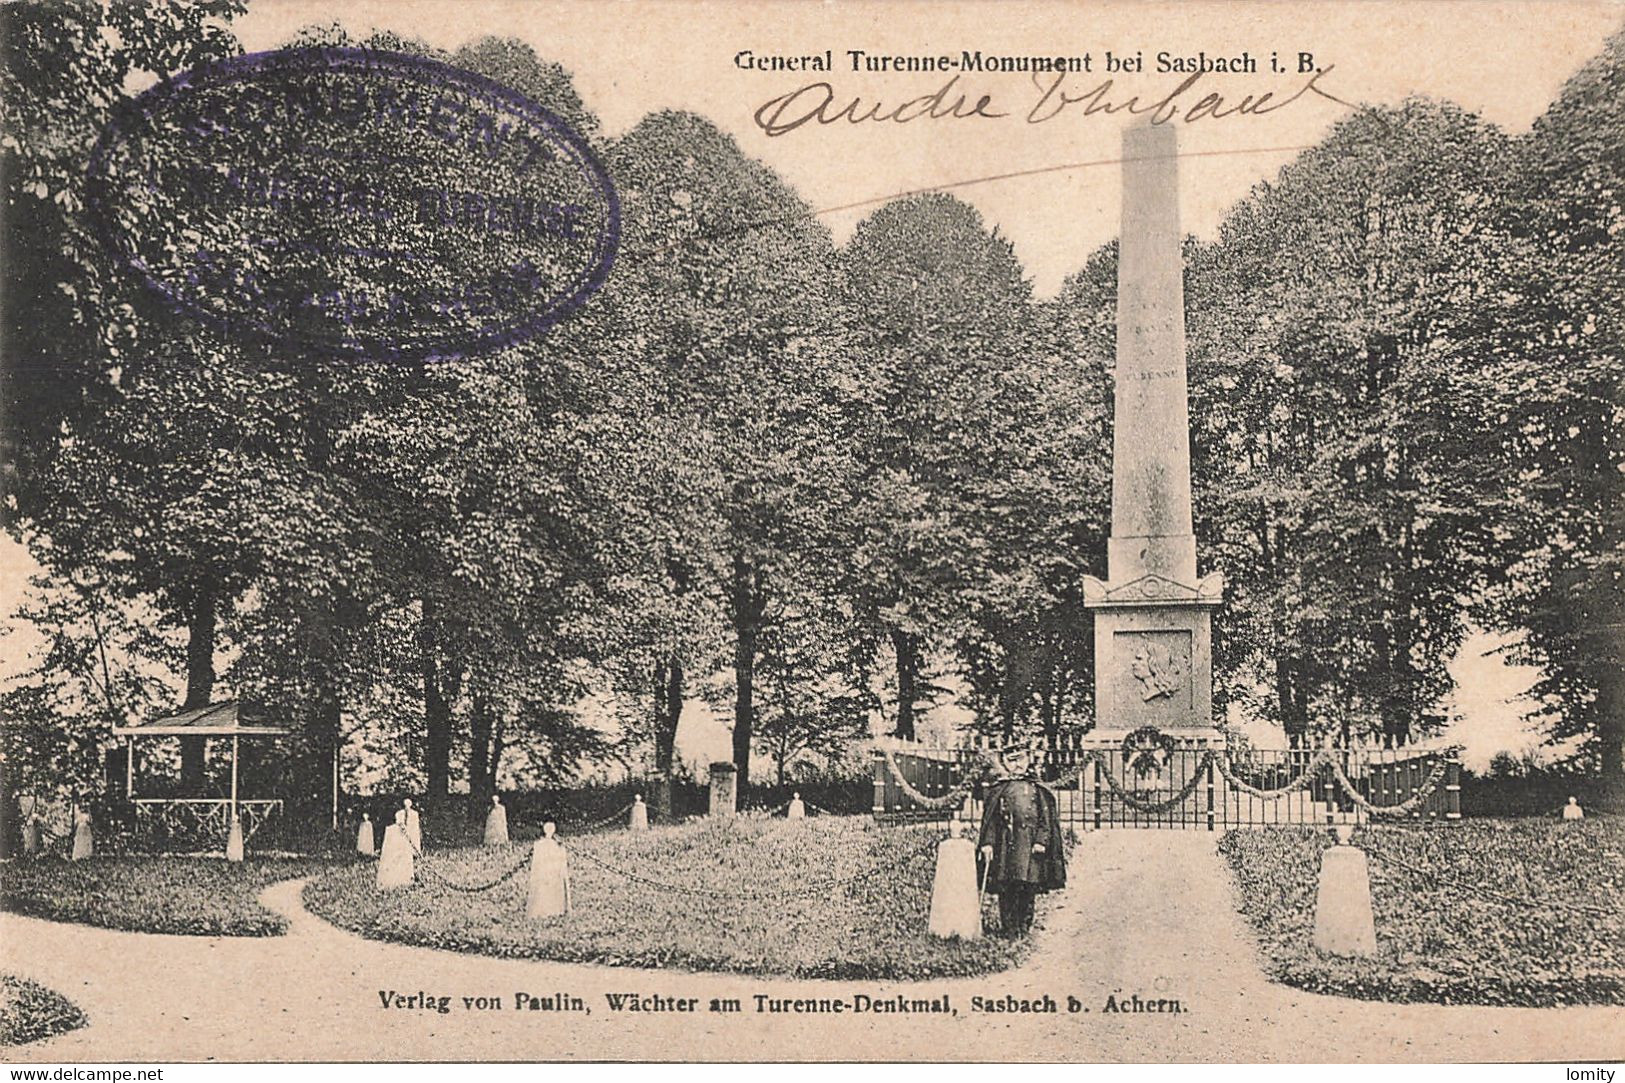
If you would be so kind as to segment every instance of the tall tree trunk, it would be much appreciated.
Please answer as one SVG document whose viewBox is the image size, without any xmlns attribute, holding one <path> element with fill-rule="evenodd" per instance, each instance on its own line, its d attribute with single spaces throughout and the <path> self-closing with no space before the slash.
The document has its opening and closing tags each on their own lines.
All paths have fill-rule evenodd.
<svg viewBox="0 0 1625 1083">
<path fill-rule="evenodd" d="M 183 709 L 187 710 L 209 706 L 212 699 L 215 680 L 214 659 L 216 639 L 216 593 L 211 585 L 202 583 L 194 596 L 188 617 L 187 688 Z M 182 782 L 188 796 L 200 796 L 204 785 L 206 737 L 184 737 L 182 741 Z"/>
<path fill-rule="evenodd" d="M 500 791 L 500 765 L 505 746 L 505 733 L 507 718 L 506 711 L 496 714 L 493 725 L 489 758 L 486 770 L 493 794 Z"/>
<path fill-rule="evenodd" d="M 11 858 L 20 852 L 22 839 L 22 821 L 19 796 L 17 789 L 15 767 L 8 766 L 9 757 L 0 754 L 0 858 Z"/>
<path fill-rule="evenodd" d="M 1004 672 L 1000 687 L 1000 711 L 1004 721 L 1004 732 L 1006 739 L 1010 739 L 1026 716 L 1030 706 L 1029 701 L 1037 669 L 1037 650 L 1033 643 L 1018 630 L 1003 638 Z"/>
<path fill-rule="evenodd" d="M 672 773 L 674 762 L 676 724 L 671 720 L 670 701 L 681 696 L 680 674 L 674 678 L 673 670 L 678 666 L 674 657 L 655 666 L 651 677 L 652 691 L 652 726 L 654 750 L 654 777 L 649 780 L 648 811 L 651 822 L 670 822 L 672 815 Z"/>
<path fill-rule="evenodd" d="M 439 655 L 434 628 L 435 610 L 430 600 L 424 597 L 418 635 L 424 701 L 426 804 L 433 805 L 444 800 L 449 793 L 450 753 L 452 730 L 451 712 L 442 675 L 445 668 Z"/>
<path fill-rule="evenodd" d="M 339 780 L 339 794 L 335 795 L 334 764 L 341 740 L 342 726 L 342 705 L 337 690 L 331 681 L 323 681 L 319 695 L 312 745 L 319 761 L 311 766 L 312 815 L 311 822 L 332 821 L 336 796 L 342 813 L 342 779 Z M 315 810 L 320 810 L 322 815 L 314 816 Z"/>
<path fill-rule="evenodd" d="M 1276 662 L 1275 684 L 1282 725 L 1290 748 L 1303 747 L 1308 735 L 1308 682 L 1303 665 L 1299 660 L 1289 656 L 1278 656 Z M 1284 634 L 1284 629 L 1279 629 L 1278 644 Z"/>
<path fill-rule="evenodd" d="M 494 791 L 493 779 L 491 773 L 491 751 L 493 720 L 489 703 L 483 695 L 475 695 L 470 707 L 470 745 L 468 753 L 469 795 L 467 810 L 469 822 L 479 823 L 486 814 Z"/>
<path fill-rule="evenodd" d="M 683 670 L 679 660 L 673 655 L 665 664 L 656 668 L 654 679 L 654 718 L 655 770 L 659 775 L 669 778 L 674 767 L 675 739 L 683 705 Z"/>
<path fill-rule="evenodd" d="M 918 700 L 918 688 L 917 683 L 920 660 L 919 636 L 895 628 L 890 631 L 895 653 L 898 691 L 898 703 L 895 736 L 909 740 L 915 738 L 915 706 Z"/>
<path fill-rule="evenodd" d="M 736 687 L 732 748 L 732 757 L 737 773 L 737 792 L 742 796 L 748 782 L 754 725 L 754 679 L 759 629 L 765 608 L 761 574 L 741 557 L 735 556 L 731 589 L 731 603 L 735 634 L 734 664 Z"/>
<path fill-rule="evenodd" d="M 1625 759 L 1622 755 L 1622 748 L 1625 744 L 1625 669 L 1615 666 L 1598 682 L 1595 705 L 1597 721 L 1597 733 L 1600 743 L 1599 757 L 1602 780 L 1605 788 L 1615 795 L 1625 794 Z M 1617 656 L 1618 643 L 1604 643 L 1598 645 L 1599 657 Z"/>
</svg>

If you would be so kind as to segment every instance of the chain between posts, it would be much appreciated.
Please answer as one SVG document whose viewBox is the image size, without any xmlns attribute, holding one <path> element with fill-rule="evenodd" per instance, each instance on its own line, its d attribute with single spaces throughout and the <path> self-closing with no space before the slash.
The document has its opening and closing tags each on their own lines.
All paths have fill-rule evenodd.
<svg viewBox="0 0 1625 1083">
<path fill-rule="evenodd" d="M 487 883 L 476 885 L 464 885 L 448 879 L 426 866 L 422 870 L 427 876 L 443 886 L 455 891 L 470 894 L 481 893 L 495 888 L 507 882 L 529 864 L 531 854 L 526 852 L 519 862 L 500 876 Z M 423 852 L 412 838 L 407 835 L 406 840 L 418 858 L 424 858 Z"/>
<path fill-rule="evenodd" d="M 754 814 L 759 814 L 770 818 L 778 815 L 779 813 L 787 811 L 791 801 L 789 800 L 773 808 L 758 808 L 740 809 L 741 813 Z"/>
<path fill-rule="evenodd" d="M 441 875 L 427 865 L 423 869 L 424 874 L 441 885 L 455 891 L 472 894 L 491 890 L 507 882 L 528 865 L 531 855 L 527 851 L 517 863 L 497 878 L 483 884 L 471 885 L 460 884 Z M 630 811 L 634 803 L 630 803 L 621 809 L 597 821 L 571 829 L 584 832 L 606 825 Z M 407 839 L 417 858 L 424 858 L 424 852 L 408 835 Z"/>
<path fill-rule="evenodd" d="M 590 831 L 608 824 L 628 814 L 635 805 L 635 801 L 627 804 L 618 810 L 596 821 L 579 825 L 568 825 L 573 833 Z"/>
</svg>

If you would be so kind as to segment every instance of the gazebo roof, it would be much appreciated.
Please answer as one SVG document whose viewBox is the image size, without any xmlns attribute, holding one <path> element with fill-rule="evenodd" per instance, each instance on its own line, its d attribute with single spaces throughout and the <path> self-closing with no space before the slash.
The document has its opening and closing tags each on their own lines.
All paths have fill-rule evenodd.
<svg viewBox="0 0 1625 1083">
<path fill-rule="evenodd" d="M 221 736 L 244 737 L 281 736 L 291 734 L 290 728 L 268 724 L 256 709 L 233 700 L 183 711 L 177 714 L 127 726 L 115 726 L 112 731 L 115 736 L 139 737 L 144 736 Z"/>
</svg>

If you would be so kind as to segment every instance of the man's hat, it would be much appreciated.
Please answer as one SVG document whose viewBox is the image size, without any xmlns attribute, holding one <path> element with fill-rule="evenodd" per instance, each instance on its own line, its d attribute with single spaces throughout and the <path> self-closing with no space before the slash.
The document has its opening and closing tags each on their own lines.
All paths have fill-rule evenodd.
<svg viewBox="0 0 1625 1083">
<path fill-rule="evenodd" d="M 994 747 L 993 751 L 996 758 L 1001 759 L 1013 754 L 1025 755 L 1031 757 L 1041 756 L 1044 750 L 1042 741 L 1038 739 L 1013 738 Z"/>
</svg>

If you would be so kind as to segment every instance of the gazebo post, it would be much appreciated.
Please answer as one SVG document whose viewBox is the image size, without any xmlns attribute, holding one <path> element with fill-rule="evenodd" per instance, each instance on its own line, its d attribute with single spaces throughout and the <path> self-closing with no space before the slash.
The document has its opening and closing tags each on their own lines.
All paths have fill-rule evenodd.
<svg viewBox="0 0 1625 1083">
<path fill-rule="evenodd" d="M 239 752 L 240 738 L 233 734 L 232 741 L 231 801 L 230 820 L 227 827 L 238 819 L 238 792 Z"/>
<path fill-rule="evenodd" d="M 133 783 L 134 777 L 133 763 L 134 749 L 134 736 L 126 736 L 126 799 L 133 799 L 135 795 Z"/>
</svg>

